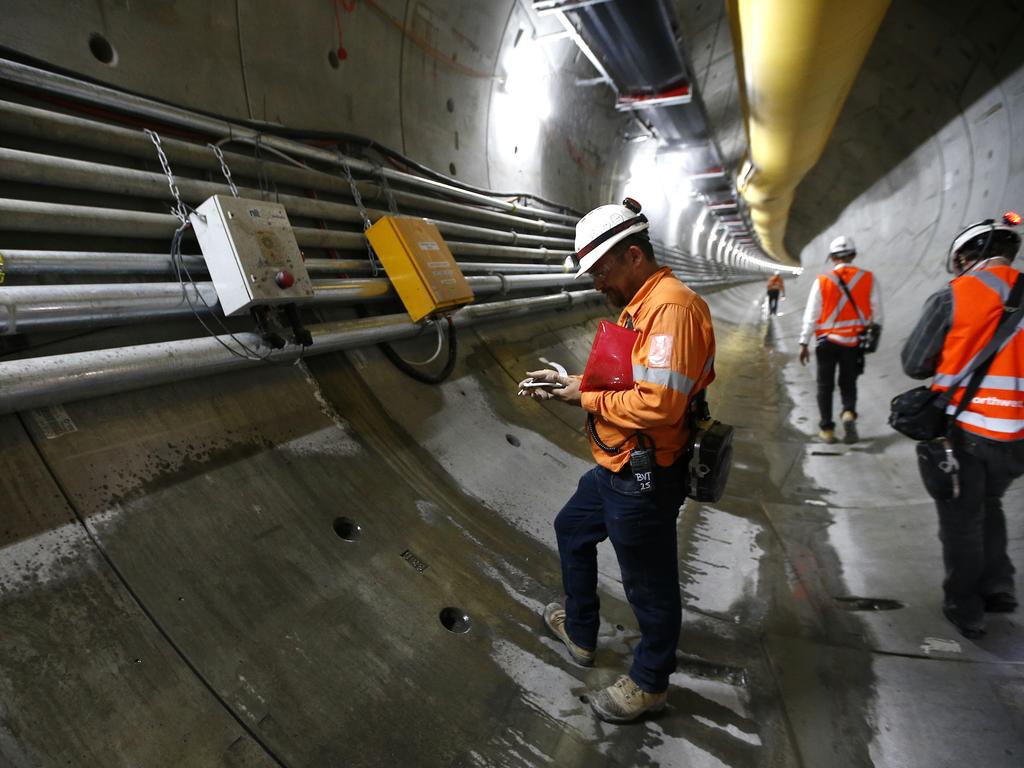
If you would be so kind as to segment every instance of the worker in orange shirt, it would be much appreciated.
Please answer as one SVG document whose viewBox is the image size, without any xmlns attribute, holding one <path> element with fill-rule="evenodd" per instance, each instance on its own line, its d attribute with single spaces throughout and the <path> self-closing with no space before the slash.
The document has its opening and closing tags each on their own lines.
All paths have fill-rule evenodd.
<svg viewBox="0 0 1024 768">
<path fill-rule="evenodd" d="M 913 378 L 934 377 L 931 389 L 941 391 L 957 388 L 947 407 L 948 419 L 955 415 L 951 443 L 958 468 L 959 496 L 948 500 L 936 500 L 945 572 L 943 614 L 966 638 L 983 635 L 985 613 L 1014 611 L 1017 606 L 1013 565 L 1007 552 L 1007 527 L 1001 499 L 1014 479 L 1024 475 L 1024 323 L 1021 318 L 1020 297 L 1012 292 L 1024 275 L 1010 265 L 1021 247 L 1021 235 L 1012 228 L 1021 223 L 1018 214 L 1007 213 L 1002 223 L 988 220 L 971 225 L 953 239 L 947 259 L 947 270 L 958 276 L 926 301 L 922 315 L 900 354 L 904 371 Z M 978 360 L 1010 309 L 1016 317 L 987 364 Z M 969 388 L 975 391 L 961 411 L 959 407 Z M 974 366 L 982 368 L 975 383 Z"/>
<path fill-rule="evenodd" d="M 877 324 L 879 333 L 883 320 L 880 288 L 877 279 L 872 272 L 851 265 L 857 253 L 852 237 L 840 236 L 831 241 L 828 256 L 832 269 L 818 276 L 812 285 L 805 310 L 799 342 L 799 360 L 803 366 L 810 360 L 809 341 L 814 335 L 817 366 L 817 396 L 820 416 L 819 437 L 825 443 L 836 443 L 833 403 L 837 372 L 842 405 L 841 419 L 845 430 L 844 443 L 857 442 L 857 379 L 864 369 L 864 353 L 861 347 L 861 338 L 870 323 Z"/>
<path fill-rule="evenodd" d="M 770 315 L 778 315 L 778 306 L 780 295 L 785 298 L 785 288 L 783 280 L 779 272 L 776 271 L 769 279 L 767 283 L 767 293 Z"/>
<path fill-rule="evenodd" d="M 632 386 L 622 391 L 580 391 L 580 379 L 551 370 L 533 371 L 528 376 L 559 387 L 521 390 L 537 399 L 553 398 L 586 411 L 595 466 L 581 477 L 576 491 L 556 517 L 555 528 L 561 562 L 565 604 L 548 604 L 543 615 L 548 629 L 566 646 L 573 661 L 586 666 L 593 664 L 599 625 L 596 545 L 608 537 L 614 546 L 625 591 L 642 633 L 629 672 L 614 684 L 590 696 L 591 707 L 602 720 L 622 723 L 665 707 L 669 676 L 674 672 L 681 617 L 675 521 L 686 493 L 684 481 L 689 444 L 688 409 L 714 378 L 715 337 L 707 303 L 675 277 L 670 268 L 657 265 L 648 234 L 648 223 L 637 202 L 627 197 L 622 205 L 604 205 L 588 213 L 576 227 L 578 275 L 591 274 L 596 289 L 622 310 L 618 323 L 639 333 L 632 351 Z M 651 464 L 653 484 L 639 482 L 633 471 L 646 460 Z"/>
</svg>

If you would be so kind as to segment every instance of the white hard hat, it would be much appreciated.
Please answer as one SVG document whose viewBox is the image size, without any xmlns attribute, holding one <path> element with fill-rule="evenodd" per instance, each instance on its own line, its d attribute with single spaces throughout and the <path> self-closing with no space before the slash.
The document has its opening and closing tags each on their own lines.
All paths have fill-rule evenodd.
<svg viewBox="0 0 1024 768">
<path fill-rule="evenodd" d="M 588 270 L 617 243 L 630 235 L 647 230 L 649 226 L 646 216 L 640 214 L 641 206 L 636 200 L 626 197 L 621 205 L 603 205 L 589 212 L 576 225 L 574 262 L 579 266 L 575 277 L 579 277 Z"/>
<path fill-rule="evenodd" d="M 1011 261 L 1016 257 L 1021 245 L 1021 236 L 1013 228 L 1021 223 L 1020 215 L 1012 211 L 1004 214 L 999 222 L 992 219 L 987 219 L 968 226 L 955 237 L 947 253 L 946 266 L 947 271 L 954 274 L 958 273 L 957 264 L 957 256 L 962 256 L 968 261 L 978 261 L 987 256 L 1001 256 Z"/>
<path fill-rule="evenodd" d="M 838 257 L 852 255 L 856 255 L 856 249 L 853 237 L 842 235 L 832 240 L 829 247 L 829 256 Z"/>
</svg>

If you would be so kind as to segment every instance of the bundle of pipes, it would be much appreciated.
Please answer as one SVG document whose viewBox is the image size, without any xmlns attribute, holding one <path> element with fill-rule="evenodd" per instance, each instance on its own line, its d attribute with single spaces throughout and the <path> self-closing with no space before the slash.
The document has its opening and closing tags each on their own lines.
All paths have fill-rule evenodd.
<svg viewBox="0 0 1024 768">
<path fill-rule="evenodd" d="M 177 266 L 165 251 L 180 221 L 170 212 L 168 177 L 161 171 L 152 139 L 136 124 L 148 123 L 164 134 L 161 142 L 183 202 L 195 206 L 213 194 L 230 194 L 218 157 L 206 142 L 220 146 L 240 196 L 273 200 L 285 206 L 314 282 L 314 305 L 358 305 L 396 298 L 390 283 L 368 256 L 362 226 L 390 211 L 427 218 L 440 229 L 467 278 L 477 303 L 454 314 L 456 325 L 600 301 L 587 276 L 576 281 L 570 262 L 576 217 L 561 211 L 527 205 L 342 155 L 337 151 L 273 135 L 1 59 L 0 80 L 15 84 L 17 101 L 0 100 L 0 136 L 13 137 L 0 151 L 0 289 L 0 336 L 61 331 L 219 313 L 216 294 L 195 241 L 188 239 Z M 293 343 L 272 352 L 258 334 L 233 334 L 41 357 L 31 348 L 18 351 L 23 359 L 0 362 L 0 413 L 219 371 L 235 366 L 298 359 L 304 351 Z M 403 314 L 310 326 L 315 342 L 305 355 L 418 336 L 432 321 L 413 324 Z M 750 273 L 656 245 L 658 256 L 698 288 L 749 280 Z M 40 92 L 71 98 L 66 113 L 30 104 Z M 80 102 L 108 111 L 103 121 L 77 114 Z M 167 135 L 176 131 L 203 137 L 196 143 Z M 189 281 L 174 283 L 180 267 L 188 271 Z M 241 343 L 249 354 L 240 355 L 229 347 Z"/>
</svg>

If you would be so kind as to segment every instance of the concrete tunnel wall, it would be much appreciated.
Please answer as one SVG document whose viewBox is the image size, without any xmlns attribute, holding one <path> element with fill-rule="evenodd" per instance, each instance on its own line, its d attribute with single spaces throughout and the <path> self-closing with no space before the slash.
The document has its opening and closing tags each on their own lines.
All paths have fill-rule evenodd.
<svg viewBox="0 0 1024 768">
<path fill-rule="evenodd" d="M 1012 3 L 991 12 L 996 40 L 962 50 L 963 17 L 916 2 L 891 8 L 824 158 L 799 192 L 790 232 L 809 274 L 791 285 L 786 315 L 768 327 L 759 322 L 760 287 L 727 289 L 707 296 L 719 327 L 719 378 L 711 396 L 720 417 L 738 426 L 737 462 L 728 497 L 719 505 L 686 504 L 680 536 L 686 626 L 675 707 L 689 715 L 618 732 L 595 723 L 579 699 L 588 684 L 539 630 L 536 612 L 560 591 L 550 520 L 589 461 L 578 413 L 515 399 L 513 383 L 542 356 L 582 370 L 599 313 L 579 310 L 465 332 L 454 376 L 439 388 L 412 383 L 373 350 L 311 358 L 302 366 L 226 375 L 92 400 L 0 418 L 3 514 L 0 583 L 0 759 L 12 765 L 584 765 L 935 765 L 943 757 L 943 707 L 976 678 L 1010 701 L 1021 680 L 992 662 L 1019 657 L 1019 648 L 967 649 L 949 691 L 929 688 L 919 629 L 942 637 L 933 615 L 939 576 L 932 509 L 915 475 L 911 445 L 884 427 L 885 402 L 904 387 L 897 350 L 925 295 L 943 282 L 940 257 L 953 231 L 1022 198 L 1020 24 L 1009 24 Z M 533 154 L 493 142 L 492 82 L 448 69 L 395 31 L 378 7 L 472 70 L 489 73 L 518 30 L 519 3 L 377 2 L 341 17 L 349 57 L 335 70 L 327 56 L 337 41 L 328 4 L 305 3 L 297 13 L 267 21 L 267 6 L 176 3 L 149 10 L 104 3 L 61 10 L 12 2 L 0 44 L 99 79 L 198 109 L 372 136 L 471 183 L 533 192 L 583 208 L 615 195 L 624 181 L 619 121 L 596 91 L 573 88 L 572 56 L 554 57 L 559 106 Z M 838 456 L 805 443 L 815 421 L 812 373 L 794 364 L 797 309 L 828 238 L 844 230 L 857 238 L 863 266 L 877 270 L 886 292 L 886 335 L 863 386 L 865 448 Z M 602 553 L 602 675 L 622 669 L 637 633 L 610 552 Z M 971 745 L 978 764 L 1010 765 L 1002 746 L 1020 741 L 978 708 L 959 727 L 992 729 L 987 744 Z M 833 595 L 891 596 L 909 603 L 904 611 L 866 616 L 834 608 Z M 118 67 L 100 65 L 88 50 L 91 30 L 102 32 L 118 52 Z M 438 618 L 447 606 L 471 617 L 471 631 L 453 635 Z M 94 344 L 137 342 L 150 330 L 93 332 Z M 940 53 L 896 44 L 909 26 Z M 906 584 L 893 583 L 892 562 L 912 563 Z M 665 223 L 667 233 L 686 239 L 685 224 Z M 709 56 L 708 67 L 728 67 L 728 58 Z M 1024 504 L 1017 485 L 1007 507 Z"/>
</svg>

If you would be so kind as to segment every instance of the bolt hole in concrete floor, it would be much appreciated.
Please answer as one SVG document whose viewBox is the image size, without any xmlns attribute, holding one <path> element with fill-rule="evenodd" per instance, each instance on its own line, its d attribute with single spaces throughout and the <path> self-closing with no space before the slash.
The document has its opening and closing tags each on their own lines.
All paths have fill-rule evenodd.
<svg viewBox="0 0 1024 768">
<path fill-rule="evenodd" d="M 439 387 L 422 386 L 398 374 L 374 349 L 312 359 L 299 366 L 179 384 L 64 406 L 75 429 L 51 439 L 42 428 L 45 412 L 0 419 L 4 517 L 0 547 L 0 765 L 163 766 L 868 766 L 1021 765 L 1024 754 L 1024 643 L 1016 614 L 992 616 L 987 637 L 972 642 L 957 635 L 939 613 L 941 569 L 934 510 L 916 475 L 912 445 L 885 426 L 885 404 L 902 386 L 894 347 L 882 346 L 862 380 L 860 442 L 826 448 L 808 437 L 817 421 L 812 370 L 795 363 L 798 316 L 762 317 L 760 287 L 741 287 L 710 295 L 719 337 L 718 373 L 711 400 L 718 417 L 737 426 L 735 465 L 726 498 L 714 505 L 685 504 L 678 526 L 684 625 L 666 711 L 629 727 L 600 724 L 589 711 L 589 694 L 626 671 L 638 634 L 607 545 L 600 558 L 603 621 L 595 667 L 579 668 L 543 629 L 539 611 L 560 592 L 551 519 L 590 462 L 578 412 L 514 397 L 514 385 L 541 355 L 581 371 L 598 317 L 583 309 L 465 333 L 454 378 Z M 1024 561 L 1023 489 L 1017 483 L 1006 497 L 1013 558 Z"/>
</svg>

